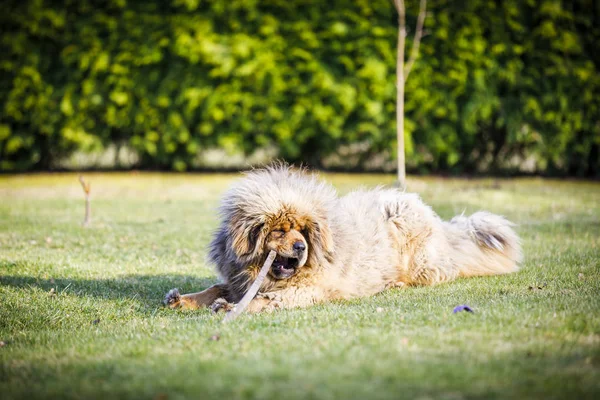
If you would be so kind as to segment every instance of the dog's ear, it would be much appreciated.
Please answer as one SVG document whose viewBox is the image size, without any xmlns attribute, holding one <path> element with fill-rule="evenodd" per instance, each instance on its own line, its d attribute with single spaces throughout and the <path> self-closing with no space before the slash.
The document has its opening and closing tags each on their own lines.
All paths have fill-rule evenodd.
<svg viewBox="0 0 600 400">
<path fill-rule="evenodd" d="M 317 220 L 314 220 L 307 224 L 306 228 L 308 236 L 309 246 L 309 260 L 311 264 L 321 264 L 326 261 L 330 261 L 334 252 L 334 242 L 331 230 L 325 218 Z"/>
<path fill-rule="evenodd" d="M 263 222 L 238 216 L 236 219 L 235 215 L 231 220 L 230 225 L 230 237 L 233 250 L 238 257 L 254 257 L 261 251 L 262 247 L 260 244 L 264 238 L 264 229 L 265 225 Z"/>
<path fill-rule="evenodd" d="M 211 261 L 218 266 L 225 265 L 225 256 L 227 253 L 228 230 L 222 225 L 214 235 L 209 247 L 209 251 L 208 256 Z"/>
</svg>

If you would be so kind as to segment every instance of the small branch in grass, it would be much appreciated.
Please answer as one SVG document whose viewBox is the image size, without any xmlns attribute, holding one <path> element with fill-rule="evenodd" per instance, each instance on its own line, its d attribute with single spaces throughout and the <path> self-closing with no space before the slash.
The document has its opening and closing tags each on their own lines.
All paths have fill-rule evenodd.
<svg viewBox="0 0 600 400">
<path fill-rule="evenodd" d="M 275 251 L 271 250 L 260 271 L 257 277 L 247 292 L 239 303 L 229 312 L 228 312 L 223 321 L 224 323 L 232 320 L 236 318 L 246 309 L 250 302 L 255 296 L 259 289 L 277 254 Z"/>
<path fill-rule="evenodd" d="M 82 175 L 79 175 L 79 182 L 80 182 L 84 192 L 85 196 L 85 215 L 83 223 L 84 228 L 85 227 L 89 226 L 89 225 L 91 221 L 91 210 L 90 199 L 91 185 L 89 182 L 85 182 Z"/>
</svg>

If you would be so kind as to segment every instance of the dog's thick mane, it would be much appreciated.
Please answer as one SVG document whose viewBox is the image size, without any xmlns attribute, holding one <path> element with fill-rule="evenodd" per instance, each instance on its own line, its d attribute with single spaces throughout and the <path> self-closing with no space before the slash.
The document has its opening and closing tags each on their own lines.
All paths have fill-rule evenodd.
<svg viewBox="0 0 600 400">
<path fill-rule="evenodd" d="M 245 178 L 241 180 L 225 194 L 220 210 L 221 215 L 224 219 L 230 217 L 241 210 L 247 217 L 276 216 L 283 210 L 292 210 L 299 215 L 313 216 L 316 218 L 323 217 L 338 197 L 335 190 L 329 185 L 319 180 L 315 175 L 306 173 L 304 169 L 295 169 L 283 164 L 277 164 L 263 169 L 250 171 L 245 174 Z"/>
<path fill-rule="evenodd" d="M 219 210 L 221 222 L 210 246 L 209 259 L 215 264 L 222 279 L 243 291 L 253 279 L 253 274 L 265 259 L 263 240 L 278 223 L 289 218 L 300 219 L 306 224 L 305 238 L 309 244 L 309 255 L 307 263 L 308 268 L 324 263 L 333 251 L 333 241 L 328 224 L 328 216 L 337 199 L 337 193 L 331 186 L 317 179 L 315 175 L 308 173 L 303 169 L 296 169 L 281 163 L 261 169 L 247 172 L 243 178 L 225 194 Z"/>
</svg>

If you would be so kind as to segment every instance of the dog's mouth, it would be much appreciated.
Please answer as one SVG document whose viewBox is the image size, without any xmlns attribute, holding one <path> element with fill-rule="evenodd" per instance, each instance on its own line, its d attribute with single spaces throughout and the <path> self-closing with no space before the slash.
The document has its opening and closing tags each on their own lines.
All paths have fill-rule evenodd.
<svg viewBox="0 0 600 400">
<path fill-rule="evenodd" d="M 275 259 L 271 267 L 271 274 L 277 279 L 285 279 L 293 276 L 296 272 L 300 261 L 296 258 L 286 257 L 278 254 Z"/>
</svg>

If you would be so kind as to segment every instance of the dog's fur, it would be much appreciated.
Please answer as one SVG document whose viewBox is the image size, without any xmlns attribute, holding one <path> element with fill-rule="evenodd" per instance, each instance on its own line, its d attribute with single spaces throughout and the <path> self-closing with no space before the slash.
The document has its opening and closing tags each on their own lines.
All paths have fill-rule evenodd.
<svg viewBox="0 0 600 400">
<path fill-rule="evenodd" d="M 258 296 L 250 303 L 249 311 L 254 312 L 282 307 L 302 307 L 335 299 L 349 299 L 373 295 L 391 287 L 409 285 L 432 285 L 462 277 L 502 274 L 516 271 L 521 260 L 520 242 L 509 221 L 500 216 L 485 212 L 478 212 L 468 217 L 458 216 L 447 222 L 442 221 L 418 196 L 393 189 L 358 190 L 338 199 L 334 188 L 306 172 L 282 164 L 250 172 L 224 196 L 221 207 L 221 224 L 211 243 L 209 257 L 215 265 L 223 282 L 202 292 L 180 296 L 176 289 L 167 294 L 166 303 L 173 308 L 196 308 L 210 305 L 218 298 L 225 298 L 216 305 L 239 301 L 252 283 L 270 250 L 275 250 L 279 255 L 262 285 Z"/>
</svg>

